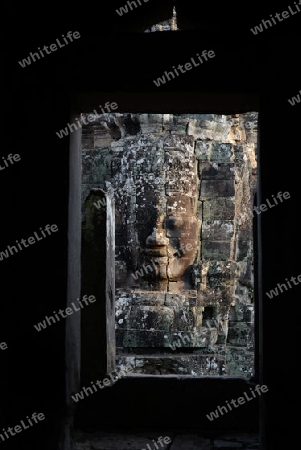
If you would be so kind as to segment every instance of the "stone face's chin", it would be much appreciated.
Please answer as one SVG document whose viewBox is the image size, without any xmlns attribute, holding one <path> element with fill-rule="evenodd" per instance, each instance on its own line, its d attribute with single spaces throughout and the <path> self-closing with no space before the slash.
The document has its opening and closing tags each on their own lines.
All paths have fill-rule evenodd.
<svg viewBox="0 0 301 450">
<path fill-rule="evenodd" d="M 156 266 L 156 276 L 158 280 L 167 280 L 167 264 L 163 262 L 163 263 L 158 266 Z"/>
<path fill-rule="evenodd" d="M 172 257 L 174 258 L 169 258 L 169 263 L 167 269 L 167 275 L 170 280 L 175 281 L 179 279 L 183 275 L 184 275 L 185 271 L 189 265 L 189 261 L 187 261 L 187 258 L 178 258 Z"/>
<path fill-rule="evenodd" d="M 142 278 L 153 281 L 155 280 L 159 281 L 160 280 L 165 280 L 168 278 L 167 274 L 168 258 L 165 256 L 161 256 L 157 257 L 147 257 L 143 262 L 143 266 L 142 266 L 144 269 Z"/>
<path fill-rule="evenodd" d="M 195 256 L 198 241 L 190 240 L 186 242 L 182 241 L 182 249 L 177 250 L 171 245 L 166 246 L 146 247 L 141 252 L 142 256 L 142 260 L 138 266 L 143 269 L 143 273 L 142 278 L 146 280 L 158 281 L 162 280 L 179 281 L 184 274 L 187 268 L 193 263 Z"/>
<path fill-rule="evenodd" d="M 184 273 L 188 266 L 190 261 L 185 258 L 178 258 L 174 257 L 170 258 L 164 257 L 155 257 L 151 258 L 148 258 L 147 262 L 144 262 L 143 266 L 145 269 L 142 278 L 149 280 L 165 280 L 169 279 L 173 281 L 179 280 Z"/>
</svg>

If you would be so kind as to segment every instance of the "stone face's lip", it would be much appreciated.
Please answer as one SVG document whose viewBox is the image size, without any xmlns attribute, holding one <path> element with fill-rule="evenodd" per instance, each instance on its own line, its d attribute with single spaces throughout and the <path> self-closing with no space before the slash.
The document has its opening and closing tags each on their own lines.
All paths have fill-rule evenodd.
<svg viewBox="0 0 301 450">
<path fill-rule="evenodd" d="M 148 256 L 161 257 L 166 257 L 167 255 L 167 247 L 165 246 L 154 246 L 156 247 L 145 248 L 143 251 L 143 253 L 147 254 Z"/>
</svg>

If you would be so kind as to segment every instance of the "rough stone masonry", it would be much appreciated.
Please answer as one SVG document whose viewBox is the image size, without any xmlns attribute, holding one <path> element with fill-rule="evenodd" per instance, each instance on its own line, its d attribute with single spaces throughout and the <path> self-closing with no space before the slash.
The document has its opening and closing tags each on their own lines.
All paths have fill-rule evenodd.
<svg viewBox="0 0 301 450">
<path fill-rule="evenodd" d="M 155 374 L 187 374 L 201 376 L 240 376 L 248 379 L 254 375 L 254 268 L 252 211 L 256 191 L 257 169 L 256 155 L 258 114 L 254 111 L 242 114 L 223 115 L 209 114 L 135 114 L 119 113 L 99 116 L 83 128 L 82 153 L 83 168 L 82 177 L 83 233 L 87 239 L 92 236 L 91 228 L 102 211 L 93 206 L 97 199 L 97 189 L 107 189 L 111 187 L 115 190 L 116 216 L 116 318 L 117 366 L 132 363 L 133 372 Z M 184 336 L 189 336 L 175 351 L 170 348 Z M 181 253 L 182 248 L 190 249 Z"/>
</svg>

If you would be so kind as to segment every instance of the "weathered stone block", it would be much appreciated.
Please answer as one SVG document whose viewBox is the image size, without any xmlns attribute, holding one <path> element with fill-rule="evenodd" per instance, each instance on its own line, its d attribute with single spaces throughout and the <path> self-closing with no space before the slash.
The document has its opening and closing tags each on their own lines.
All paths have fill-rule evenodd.
<svg viewBox="0 0 301 450">
<path fill-rule="evenodd" d="M 167 292 L 165 295 L 165 306 L 168 306 L 174 308 L 183 308 L 184 306 L 188 306 L 189 304 L 188 298 L 183 294 L 175 294 Z"/>
<path fill-rule="evenodd" d="M 128 328 L 131 329 L 132 328 L 138 330 L 168 330 L 172 328 L 174 320 L 174 310 L 168 307 L 156 306 L 146 306 L 142 305 L 144 306 L 136 307 L 131 309 L 130 316 L 128 322 Z"/>
<path fill-rule="evenodd" d="M 210 197 L 233 197 L 235 196 L 235 192 L 234 181 L 232 180 L 203 180 L 201 183 L 201 187 L 200 196 L 201 198 Z"/>
<path fill-rule="evenodd" d="M 226 220 L 228 221 L 222 220 L 215 220 L 211 221 L 203 221 L 202 228 L 201 239 L 209 239 L 214 241 L 218 241 L 220 240 L 225 241 L 229 241 L 233 237 L 234 231 L 234 221 Z"/>
<path fill-rule="evenodd" d="M 115 309 L 116 323 L 118 328 L 126 328 L 128 325 L 128 321 L 130 314 L 132 303 L 130 296 L 126 296 L 128 297 L 120 297 L 116 299 L 115 304 Z"/>
<path fill-rule="evenodd" d="M 235 297 L 236 299 L 231 316 L 231 320 L 236 321 L 243 321 L 249 324 L 254 322 L 254 304 L 251 304 L 251 299 L 248 295 L 248 287 L 244 287 L 243 294 L 239 295 L 237 293 L 237 287 L 235 290 Z"/>
<path fill-rule="evenodd" d="M 237 260 L 240 261 L 247 257 L 252 247 L 252 234 L 253 234 L 252 230 L 250 226 L 248 226 L 241 229 L 239 230 L 237 238 Z"/>
<path fill-rule="evenodd" d="M 195 158 L 194 155 L 194 140 L 193 136 L 180 134 L 178 135 L 175 134 L 169 135 L 168 134 L 164 136 L 163 145 L 164 151 L 169 152 L 170 156 L 172 155 L 175 150 L 179 151 L 186 160 L 188 167 Z M 189 154 L 191 158 L 188 158 L 188 154 Z M 183 155 L 184 152 L 187 155 Z"/>
<path fill-rule="evenodd" d="M 163 114 L 139 114 L 139 118 L 141 130 L 142 135 L 143 134 L 156 133 L 161 133 L 163 130 Z"/>
<path fill-rule="evenodd" d="M 92 130 L 88 130 L 82 131 L 82 148 L 85 149 L 93 149 L 94 147 L 94 137 L 93 128 Z"/>
<path fill-rule="evenodd" d="M 184 114 L 179 115 L 175 114 L 173 114 L 172 117 L 172 124 L 170 124 L 171 135 L 172 134 L 182 134 L 186 135 L 187 128 L 189 120 L 189 116 Z"/>
<path fill-rule="evenodd" d="M 197 307 L 203 308 L 206 306 L 210 306 L 214 305 L 217 301 L 216 296 L 216 291 L 212 288 L 208 287 L 205 285 L 204 289 L 202 289 L 198 292 L 197 301 Z"/>
<path fill-rule="evenodd" d="M 211 261 L 203 264 L 203 273 L 206 269 L 206 286 L 215 289 L 219 289 L 229 287 L 231 280 L 233 284 L 233 278 L 235 271 L 236 265 L 234 262 L 226 261 Z"/>
<path fill-rule="evenodd" d="M 202 243 L 202 259 L 217 260 L 226 260 L 230 258 L 231 245 L 230 242 L 224 242 L 214 241 L 204 240 Z"/>
<path fill-rule="evenodd" d="M 244 115 L 244 121 L 243 123 L 246 135 L 246 139 L 248 143 L 257 143 L 258 135 L 258 115 L 257 111 L 252 113 L 248 113 Z"/>
<path fill-rule="evenodd" d="M 247 347 L 251 339 L 252 329 L 250 326 L 245 323 L 241 322 L 237 322 L 235 325 L 229 326 L 228 332 L 228 336 L 227 340 L 230 345 L 233 345 L 238 347 L 241 346 Z"/>
<path fill-rule="evenodd" d="M 165 304 L 165 306 L 170 306 L 165 303 L 165 298 L 166 294 L 163 292 L 159 292 L 153 293 L 155 292 L 148 291 L 136 292 L 135 290 L 135 292 L 131 294 L 132 302 L 133 305 L 139 305 L 158 306 L 162 306 Z"/>
<path fill-rule="evenodd" d="M 197 307 L 202 307 L 213 306 L 218 309 L 223 305 L 230 305 L 231 302 L 233 302 L 233 295 L 231 290 L 227 284 L 227 282 L 222 282 L 221 285 L 219 280 L 215 278 L 213 282 L 218 283 L 218 287 L 210 287 L 209 283 L 205 284 L 201 284 L 201 289 L 198 294 L 197 301 Z"/>
<path fill-rule="evenodd" d="M 217 141 L 226 141 L 230 131 L 231 130 L 232 120 L 230 116 L 220 115 L 214 115 L 214 117 L 210 119 L 203 119 L 199 120 L 195 119 L 191 119 L 189 122 L 187 133 L 193 135 L 197 139 L 213 139 Z"/>
<path fill-rule="evenodd" d="M 172 356 L 168 355 L 154 356 L 156 355 L 140 356 L 135 356 L 135 366 L 134 371 L 137 373 L 160 374 L 176 374 L 183 375 L 206 376 L 216 376 L 224 374 L 225 366 L 224 368 L 225 360 L 224 356 L 210 352 L 212 354 L 201 355 L 203 354 L 181 355 L 173 354 Z M 123 365 L 127 364 L 127 357 L 122 357 Z M 117 359 L 117 367 L 119 363 Z"/>
<path fill-rule="evenodd" d="M 235 213 L 235 199 L 231 198 L 223 197 L 225 198 L 213 198 L 209 200 L 205 200 L 202 202 L 203 210 L 203 215 L 202 213 L 203 220 L 233 220 Z"/>
<path fill-rule="evenodd" d="M 206 162 L 199 162 L 198 169 L 199 175 L 202 180 L 207 180 L 224 179 L 222 180 L 231 179 L 235 179 L 235 167 L 234 163 L 228 163 Z"/>
<path fill-rule="evenodd" d="M 189 306 L 192 307 L 196 306 L 197 296 L 196 290 L 194 295 L 188 295 L 188 298 Z"/>
<path fill-rule="evenodd" d="M 226 351 L 226 359 L 227 375 L 240 376 L 244 378 L 250 378 L 254 376 L 254 352 L 249 352 L 246 348 L 233 347 L 227 346 Z"/>
<path fill-rule="evenodd" d="M 157 330 L 151 329 L 153 330 L 120 330 L 120 336 L 119 341 L 122 341 L 122 347 L 164 347 L 164 336 L 165 332 L 162 330 Z"/>
<path fill-rule="evenodd" d="M 174 351 L 178 349 L 185 348 L 203 348 L 212 347 L 217 341 L 218 336 L 216 328 L 207 328 L 203 327 L 197 331 L 193 332 L 188 332 L 178 331 L 175 333 L 169 333 L 164 335 L 165 341 L 164 347 L 170 347 Z"/>
<path fill-rule="evenodd" d="M 109 151 L 108 149 L 102 150 L 96 149 L 91 150 L 83 150 L 82 165 L 82 183 L 95 187 L 105 186 L 105 176 L 108 169 L 107 167 L 106 160 Z"/>
<path fill-rule="evenodd" d="M 103 148 L 110 147 L 111 143 L 112 143 L 113 139 L 109 132 L 108 131 L 103 125 L 100 124 L 93 127 L 94 133 L 94 148 L 99 148 L 99 149 Z"/>
<path fill-rule="evenodd" d="M 215 141 L 211 142 L 205 141 L 196 141 L 196 158 L 201 161 L 220 162 L 230 163 L 233 156 L 233 145 L 229 143 L 219 143 Z"/>
<path fill-rule="evenodd" d="M 169 288 L 169 292 L 172 293 L 182 293 L 185 287 L 185 285 L 184 281 L 179 280 L 177 281 L 173 280 L 169 280 L 168 284 Z"/>
<path fill-rule="evenodd" d="M 194 308 L 190 308 L 187 306 L 186 308 L 180 309 L 181 310 L 177 309 L 175 311 L 175 315 L 174 322 L 172 328 L 172 330 L 183 331 L 192 331 L 196 324 L 196 321 Z"/>
<path fill-rule="evenodd" d="M 126 285 L 127 279 L 127 267 L 125 262 L 121 261 L 115 261 L 115 283 L 119 285 Z"/>
<path fill-rule="evenodd" d="M 166 195 L 174 195 L 179 192 L 189 194 L 194 196 L 197 191 L 197 168 L 195 163 L 195 167 L 184 167 L 186 166 L 179 167 L 175 169 L 169 165 L 166 176 L 165 185 Z M 175 157 L 173 154 L 170 158 L 175 165 Z"/>
</svg>

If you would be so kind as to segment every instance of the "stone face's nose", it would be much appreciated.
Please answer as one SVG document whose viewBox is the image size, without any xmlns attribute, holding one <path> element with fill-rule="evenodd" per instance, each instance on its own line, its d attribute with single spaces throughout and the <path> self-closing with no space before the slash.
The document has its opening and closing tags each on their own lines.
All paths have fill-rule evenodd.
<svg viewBox="0 0 301 450">
<path fill-rule="evenodd" d="M 149 248 L 159 247 L 164 246 L 164 247 L 168 245 L 169 241 L 167 237 L 166 239 L 165 233 L 162 229 L 154 228 L 152 234 L 147 237 L 146 242 L 146 246 Z"/>
</svg>

